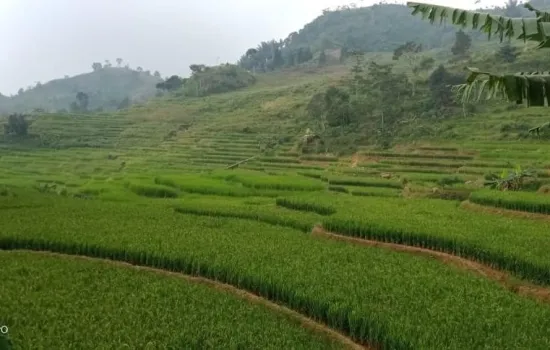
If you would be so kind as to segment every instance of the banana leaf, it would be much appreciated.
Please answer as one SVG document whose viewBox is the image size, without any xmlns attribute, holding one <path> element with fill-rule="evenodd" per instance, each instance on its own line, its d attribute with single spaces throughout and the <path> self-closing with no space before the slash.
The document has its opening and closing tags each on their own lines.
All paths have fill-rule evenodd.
<svg viewBox="0 0 550 350">
<path fill-rule="evenodd" d="M 535 12 L 538 17 L 528 18 L 515 18 L 495 15 L 479 12 L 443 6 L 413 2 L 408 2 L 407 6 L 413 9 L 412 15 L 421 14 L 423 19 L 427 19 L 433 24 L 437 19 L 441 25 L 446 19 L 450 19 L 452 24 L 460 26 L 464 28 L 477 29 L 487 34 L 489 40 L 494 35 L 498 36 L 501 42 L 505 39 L 522 39 L 525 41 L 535 41 L 539 43 L 538 48 L 550 47 L 550 13 L 537 10 L 528 4 L 523 5 L 528 9 Z"/>
</svg>

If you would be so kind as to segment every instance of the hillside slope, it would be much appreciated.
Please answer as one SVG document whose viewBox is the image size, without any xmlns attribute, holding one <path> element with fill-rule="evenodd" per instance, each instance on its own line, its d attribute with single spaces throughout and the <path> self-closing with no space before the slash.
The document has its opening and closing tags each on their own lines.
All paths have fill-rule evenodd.
<svg viewBox="0 0 550 350">
<path fill-rule="evenodd" d="M 77 93 L 82 92 L 89 96 L 87 110 L 95 110 L 99 108 L 106 110 L 115 110 L 126 99 L 133 101 L 141 101 L 155 95 L 156 90 L 155 85 L 162 80 L 146 72 L 141 72 L 127 68 L 109 67 L 104 67 L 93 72 L 82 74 L 68 78 L 53 80 L 26 91 L 22 91 L 17 95 L 10 98 L 0 99 L 0 113 L 26 112 L 38 109 L 49 111 L 69 110 L 71 103 L 75 102 Z"/>
</svg>

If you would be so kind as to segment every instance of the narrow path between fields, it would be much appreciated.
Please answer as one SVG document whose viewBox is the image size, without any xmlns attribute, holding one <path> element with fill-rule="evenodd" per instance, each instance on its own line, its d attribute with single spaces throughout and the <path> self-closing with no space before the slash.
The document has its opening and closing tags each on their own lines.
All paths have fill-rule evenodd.
<svg viewBox="0 0 550 350">
<path fill-rule="evenodd" d="M 519 295 L 529 297 L 545 303 L 550 303 L 550 288 L 535 285 L 515 278 L 510 274 L 503 271 L 494 269 L 486 265 L 470 260 L 450 254 L 425 248 L 411 246 L 393 243 L 383 242 L 354 237 L 348 236 L 326 231 L 322 226 L 316 225 L 312 231 L 312 236 L 321 238 L 339 240 L 361 245 L 386 248 L 392 250 L 416 254 L 427 255 L 434 257 L 447 264 L 453 265 L 460 268 L 474 272 L 499 283 L 507 289 Z"/>
<path fill-rule="evenodd" d="M 469 210 L 492 214 L 520 218 L 524 218 L 543 221 L 550 222 L 550 215 L 523 211 L 514 210 L 503 208 L 486 205 L 482 205 L 471 202 L 467 200 L 460 203 L 460 207 Z"/>
<path fill-rule="evenodd" d="M 267 307 L 272 310 L 283 314 L 297 321 L 304 327 L 312 330 L 316 332 L 323 333 L 330 338 L 336 340 L 351 349 L 364 350 L 372 350 L 372 348 L 356 343 L 350 338 L 343 334 L 325 325 L 307 317 L 291 309 L 249 292 L 221 282 L 201 277 L 192 276 L 170 271 L 145 266 L 135 265 L 126 262 L 107 259 L 96 258 L 80 255 L 65 254 L 48 251 L 20 250 L 3 250 L 9 252 L 23 252 L 58 257 L 65 259 L 69 259 L 95 261 L 113 265 L 161 274 L 167 276 L 183 279 L 190 282 L 203 284 L 221 291 L 233 294 L 244 300 Z"/>
</svg>

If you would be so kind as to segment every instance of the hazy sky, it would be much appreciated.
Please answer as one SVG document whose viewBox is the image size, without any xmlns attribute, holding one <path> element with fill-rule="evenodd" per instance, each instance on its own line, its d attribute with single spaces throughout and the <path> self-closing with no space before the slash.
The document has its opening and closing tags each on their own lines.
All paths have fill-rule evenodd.
<svg viewBox="0 0 550 350">
<path fill-rule="evenodd" d="M 117 57 L 123 58 L 133 67 L 141 66 L 146 70 L 159 70 L 163 76 L 174 74 L 188 76 L 188 65 L 194 63 L 215 64 L 219 62 L 235 62 L 248 48 L 273 38 L 285 38 L 290 32 L 301 29 L 305 24 L 320 15 L 323 9 L 353 3 L 351 0 L 128 0 L 0 0 L 0 92 L 6 95 L 17 92 L 18 88 L 61 77 L 91 71 L 92 62 L 108 59 L 114 64 Z M 425 0 L 431 3 L 464 8 L 473 8 L 474 0 Z M 364 6 L 379 2 L 375 0 L 356 0 L 356 4 Z M 500 4 L 506 1 L 484 0 L 482 4 Z"/>
</svg>

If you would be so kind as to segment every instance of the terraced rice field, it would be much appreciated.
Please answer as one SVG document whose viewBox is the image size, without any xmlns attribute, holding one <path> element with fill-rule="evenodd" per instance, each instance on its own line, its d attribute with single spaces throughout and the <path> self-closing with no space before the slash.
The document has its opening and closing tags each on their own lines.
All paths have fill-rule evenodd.
<svg viewBox="0 0 550 350">
<path fill-rule="evenodd" d="M 0 143 L 0 326 L 10 331 L 0 335 L 0 345 L 11 343 L 14 349 L 180 349 L 184 348 L 309 349 L 337 348 L 398 349 L 550 349 L 550 196 L 545 192 L 550 162 L 545 144 L 514 145 L 523 151 L 508 151 L 504 143 L 470 143 L 465 146 L 432 144 L 404 145 L 388 151 L 363 149 L 352 157 L 301 154 L 293 147 L 297 138 L 285 137 L 273 151 L 263 151 L 268 134 L 237 131 L 213 131 L 204 126 L 178 127 L 179 123 L 122 118 L 109 121 L 97 114 L 78 129 L 76 117 L 46 118 L 33 124 L 34 129 L 49 136 L 41 147 Z M 518 164 L 535 169 L 538 175 L 531 187 L 517 193 L 485 189 L 482 182 L 489 172 L 500 172 Z"/>
</svg>

